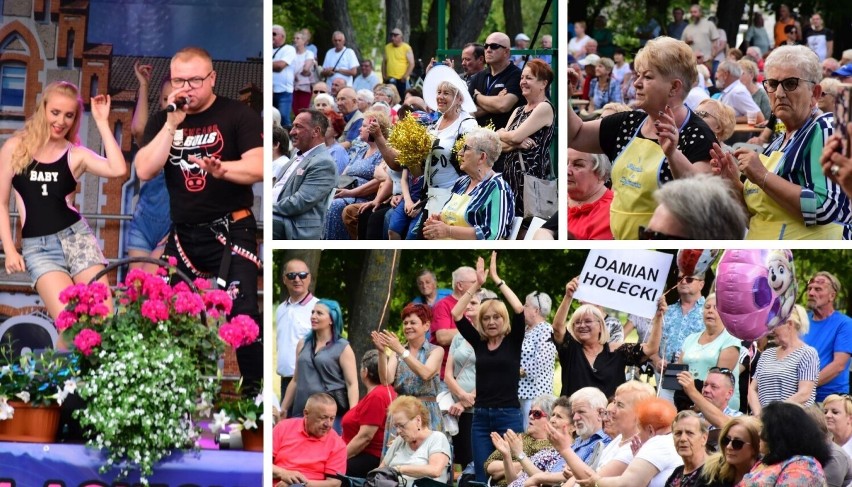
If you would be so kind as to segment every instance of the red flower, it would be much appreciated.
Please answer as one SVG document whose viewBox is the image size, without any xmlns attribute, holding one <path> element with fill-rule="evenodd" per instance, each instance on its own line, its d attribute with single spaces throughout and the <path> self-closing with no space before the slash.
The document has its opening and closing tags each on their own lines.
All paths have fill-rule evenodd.
<svg viewBox="0 0 852 487">
<path fill-rule="evenodd" d="M 90 355 L 95 347 L 99 346 L 101 343 L 101 337 L 99 333 L 90 329 L 83 329 L 74 339 L 75 346 L 86 356 Z"/>
<path fill-rule="evenodd" d="M 169 317 L 169 312 L 168 307 L 165 302 L 159 300 L 149 299 L 144 302 L 141 307 L 141 314 L 156 324 L 160 321 L 166 321 Z"/>
<path fill-rule="evenodd" d="M 221 326 L 219 330 L 219 336 L 227 343 L 233 347 L 236 348 L 253 343 L 257 338 L 259 334 L 259 328 L 253 319 L 246 315 L 238 315 L 229 322 Z"/>
<path fill-rule="evenodd" d="M 55 321 L 55 325 L 59 331 L 63 331 L 71 327 L 77 323 L 77 315 L 73 312 L 66 310 L 62 310 Z"/>
<path fill-rule="evenodd" d="M 229 295 L 225 291 L 219 290 L 213 290 L 205 293 L 203 297 L 205 305 L 207 309 L 207 313 L 211 318 L 216 319 L 220 317 L 229 314 L 232 308 L 232 301 Z"/>
</svg>

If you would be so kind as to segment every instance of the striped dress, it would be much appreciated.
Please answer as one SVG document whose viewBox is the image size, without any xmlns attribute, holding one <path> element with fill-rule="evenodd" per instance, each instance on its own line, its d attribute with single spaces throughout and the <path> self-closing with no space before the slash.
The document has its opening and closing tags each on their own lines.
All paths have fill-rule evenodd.
<svg viewBox="0 0 852 487">
<path fill-rule="evenodd" d="M 785 137 L 777 137 L 764 151 L 765 156 L 780 150 L 784 155 L 776 174 L 801 187 L 800 203 L 805 225 L 809 226 L 829 224 L 835 222 L 849 225 L 852 220 L 852 210 L 849 199 L 839 186 L 824 175 L 820 161 L 825 141 L 833 134 L 834 118 L 832 113 L 826 113 L 819 116 L 812 116 L 804 126 L 791 135 L 788 144 L 784 146 Z"/>
<path fill-rule="evenodd" d="M 797 392 L 799 382 L 805 380 L 817 382 L 820 368 L 819 356 L 815 348 L 804 344 L 779 361 L 776 347 L 765 349 L 758 362 L 753 380 L 757 381 L 759 402 L 762 408 L 772 402 L 786 400 Z M 813 405 L 817 394 L 815 386 L 810 397 L 804 406 Z"/>
</svg>

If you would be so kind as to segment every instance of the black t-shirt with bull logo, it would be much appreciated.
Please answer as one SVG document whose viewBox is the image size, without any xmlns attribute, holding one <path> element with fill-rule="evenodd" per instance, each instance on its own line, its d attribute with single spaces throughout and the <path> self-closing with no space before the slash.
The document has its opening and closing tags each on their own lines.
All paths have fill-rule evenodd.
<svg viewBox="0 0 852 487">
<path fill-rule="evenodd" d="M 194 224 L 213 221 L 239 209 L 250 208 L 253 203 L 253 193 L 250 185 L 237 184 L 213 177 L 196 164 L 189 162 L 189 156 L 216 156 L 224 162 L 239 160 L 246 151 L 262 146 L 262 119 L 256 112 L 243 103 L 218 96 L 212 105 L 204 112 L 188 115 L 176 131 L 168 159 L 164 167 L 166 183 L 171 200 L 171 216 L 173 222 Z M 143 146 L 152 140 L 162 128 L 166 119 L 166 112 L 158 112 L 148 121 L 143 140 Z"/>
</svg>

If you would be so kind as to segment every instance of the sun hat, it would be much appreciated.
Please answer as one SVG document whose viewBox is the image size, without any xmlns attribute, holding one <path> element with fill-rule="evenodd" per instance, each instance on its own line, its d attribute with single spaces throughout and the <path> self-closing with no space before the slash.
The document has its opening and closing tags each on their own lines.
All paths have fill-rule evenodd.
<svg viewBox="0 0 852 487">
<path fill-rule="evenodd" d="M 595 54 L 589 54 L 582 59 L 577 62 L 582 66 L 593 65 L 595 65 L 600 61 L 601 57 Z"/>
<path fill-rule="evenodd" d="M 466 112 L 471 113 L 475 112 L 477 108 L 468 90 L 467 85 L 453 69 L 445 65 L 436 65 L 430 69 L 425 78 L 423 85 L 423 97 L 427 105 L 433 110 L 437 110 L 437 89 L 440 84 L 445 81 L 450 83 L 459 90 L 463 97 L 461 108 Z"/>
<path fill-rule="evenodd" d="M 523 33 L 520 33 L 515 36 L 515 41 L 516 41 L 520 40 L 529 42 L 531 40 L 530 39 L 527 35 Z"/>
</svg>

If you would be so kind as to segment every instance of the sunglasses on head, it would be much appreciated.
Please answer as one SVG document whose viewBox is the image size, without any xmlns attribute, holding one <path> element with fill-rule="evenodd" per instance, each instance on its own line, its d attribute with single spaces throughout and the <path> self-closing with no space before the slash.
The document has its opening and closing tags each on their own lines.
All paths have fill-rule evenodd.
<svg viewBox="0 0 852 487">
<path fill-rule="evenodd" d="M 742 450 L 743 446 L 751 443 L 738 439 L 733 439 L 728 436 L 724 436 L 720 441 L 720 445 L 722 449 L 726 449 L 729 444 L 733 451 L 737 451 Z"/>
<path fill-rule="evenodd" d="M 639 226 L 638 235 L 638 240 L 685 240 L 685 237 L 675 236 L 651 230 L 644 226 Z"/>
<path fill-rule="evenodd" d="M 529 415 L 529 417 L 535 420 L 541 419 L 543 418 L 547 418 L 547 414 L 542 411 L 538 410 L 530 410 Z"/>
<path fill-rule="evenodd" d="M 495 43 L 488 43 L 483 45 L 483 47 L 487 49 L 496 50 L 503 48 L 503 49 L 507 48 L 505 46 Z"/>
<path fill-rule="evenodd" d="M 732 370 L 727 368 L 713 367 L 709 369 L 709 373 L 717 373 L 722 374 L 728 377 L 733 384 L 735 380 L 734 374 Z"/>
<path fill-rule="evenodd" d="M 298 276 L 298 278 L 303 280 L 307 278 L 308 277 L 310 273 L 308 272 L 290 272 L 285 274 L 285 277 L 290 280 L 295 280 Z"/>
</svg>

